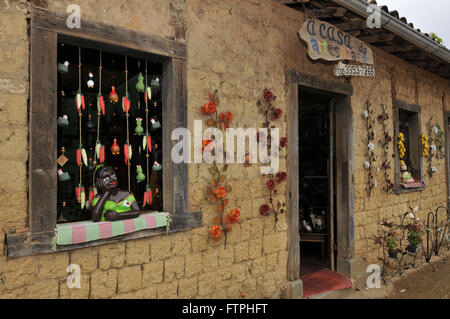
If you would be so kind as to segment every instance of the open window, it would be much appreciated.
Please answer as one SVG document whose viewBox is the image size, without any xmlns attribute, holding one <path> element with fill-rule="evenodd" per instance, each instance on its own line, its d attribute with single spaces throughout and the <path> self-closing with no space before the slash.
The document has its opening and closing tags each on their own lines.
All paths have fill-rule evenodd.
<svg viewBox="0 0 450 319">
<path fill-rule="evenodd" d="M 395 127 L 396 131 L 396 193 L 402 193 L 417 190 L 423 190 L 425 186 L 422 176 L 422 161 L 420 135 L 420 106 L 406 103 L 400 101 L 396 101 Z"/>
<path fill-rule="evenodd" d="M 96 108 L 99 82 L 98 71 L 100 52 L 103 52 L 104 72 L 102 88 L 105 101 L 111 91 L 111 86 L 115 84 L 119 97 L 123 96 L 125 73 L 125 59 L 128 64 L 129 91 L 135 90 L 136 82 L 147 61 L 148 84 L 160 78 L 159 91 L 155 88 L 155 95 L 150 106 L 160 108 L 151 112 L 160 122 L 161 128 L 155 128 L 153 145 L 158 142 L 161 150 L 158 159 L 163 167 L 158 183 L 162 196 L 152 209 L 169 213 L 172 221 L 170 231 L 179 231 L 199 226 L 201 222 L 201 212 L 188 212 L 188 188 L 187 163 L 175 164 L 170 159 L 170 152 L 174 142 L 170 139 L 173 128 L 187 127 L 187 102 L 186 65 L 187 53 L 186 44 L 82 19 L 82 28 L 69 29 L 66 25 L 66 16 L 33 7 L 30 34 L 31 41 L 30 76 L 29 151 L 29 217 L 28 232 L 6 234 L 6 247 L 8 256 L 14 257 L 55 251 L 54 240 L 58 220 L 82 220 L 87 218 L 74 191 L 79 182 L 76 172 L 79 168 L 76 164 L 76 151 L 80 136 L 74 98 L 81 83 L 84 87 L 83 92 L 86 96 L 85 108 L 92 108 L 83 114 L 81 135 L 87 158 L 94 158 L 95 144 L 91 143 L 87 128 L 92 126 L 89 121 L 96 125 Z M 105 146 L 105 156 L 110 165 L 117 168 L 122 189 L 129 187 L 141 202 L 144 185 L 128 182 L 128 171 L 123 162 L 123 139 L 126 131 L 118 128 L 125 125 L 121 101 L 101 118 L 100 139 Z M 140 231 L 110 238 L 72 245 L 56 247 L 57 251 L 79 248 L 113 242 L 146 237 L 164 233 L 166 229 L 144 229 Z M 63 52 L 76 60 L 69 65 L 69 72 L 78 72 L 79 47 L 84 55 L 82 67 L 87 69 L 80 79 L 76 76 L 64 78 L 58 76 L 57 64 L 66 62 L 61 52 L 61 43 L 65 43 Z M 74 167 L 62 165 L 64 171 L 69 171 L 73 186 L 65 189 L 58 184 L 58 161 L 63 145 Z M 137 111 L 129 122 L 130 140 L 140 137 L 136 133 L 136 118 L 145 114 L 145 105 L 139 110 L 138 101 L 143 102 L 142 97 L 135 96 L 132 107 Z M 88 163 L 82 167 L 82 180 L 87 196 L 92 177 Z M 142 148 L 140 155 L 138 142 L 133 148 L 133 160 L 142 162 L 145 170 Z M 120 156 L 111 155 L 111 147 L 115 137 L 121 149 Z M 68 113 L 69 126 L 63 128 L 58 125 L 58 117 L 63 118 L 64 113 Z M 86 88 L 90 71 L 94 76 L 94 88 Z M 67 208 L 73 207 L 73 214 L 65 214 L 61 209 L 64 201 Z M 135 178 L 137 162 L 132 162 L 133 167 L 130 171 L 131 179 Z M 67 99 L 60 93 L 63 89 Z"/>
</svg>

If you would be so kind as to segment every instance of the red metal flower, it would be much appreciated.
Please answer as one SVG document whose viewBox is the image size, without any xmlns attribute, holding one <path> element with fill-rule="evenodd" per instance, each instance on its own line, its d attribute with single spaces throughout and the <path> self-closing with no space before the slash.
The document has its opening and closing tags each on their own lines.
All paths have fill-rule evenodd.
<svg viewBox="0 0 450 319">
<path fill-rule="evenodd" d="M 271 208 L 266 204 L 262 204 L 264 205 L 261 205 L 259 209 L 259 213 L 264 216 L 268 216 L 270 214 L 271 210 Z"/>
<path fill-rule="evenodd" d="M 219 198 L 224 198 L 226 195 L 226 191 L 224 187 L 220 186 L 219 185 L 216 189 L 215 194 L 216 192 L 216 197 Z"/>
<path fill-rule="evenodd" d="M 235 208 L 228 214 L 226 220 L 229 225 L 230 221 L 232 223 L 237 223 L 241 215 L 239 210 Z"/>
<path fill-rule="evenodd" d="M 272 121 L 273 120 L 279 119 L 282 115 L 282 110 L 278 108 L 275 108 L 273 111 L 273 113 L 271 117 Z"/>
<path fill-rule="evenodd" d="M 218 239 L 221 233 L 221 230 L 219 226 L 215 225 L 211 226 L 211 227 L 210 231 L 209 231 L 212 238 L 214 240 Z"/>
<path fill-rule="evenodd" d="M 277 182 L 280 183 L 286 181 L 287 177 L 287 173 L 285 172 L 279 172 L 276 174 L 277 178 Z"/>
<path fill-rule="evenodd" d="M 280 140 L 280 145 L 283 149 L 283 147 L 287 147 L 288 143 L 288 139 L 286 137 L 282 137 Z"/>
<path fill-rule="evenodd" d="M 277 184 L 275 180 L 271 179 L 269 179 L 266 183 L 267 186 L 269 190 L 274 190 L 276 188 Z"/>
<path fill-rule="evenodd" d="M 211 114 L 215 112 L 216 112 L 216 105 L 213 103 L 209 101 L 202 106 L 201 105 L 201 109 L 202 113 L 207 114 Z"/>
<path fill-rule="evenodd" d="M 263 93 L 264 99 L 268 102 L 270 102 L 276 99 L 276 95 L 275 97 L 274 95 L 270 90 L 266 88 L 267 89 L 264 89 Z"/>
</svg>

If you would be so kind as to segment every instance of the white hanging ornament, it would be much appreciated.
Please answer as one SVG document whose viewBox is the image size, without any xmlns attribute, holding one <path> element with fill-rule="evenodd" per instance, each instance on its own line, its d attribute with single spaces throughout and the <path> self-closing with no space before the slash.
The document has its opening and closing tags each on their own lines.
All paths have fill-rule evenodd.
<svg viewBox="0 0 450 319">
<path fill-rule="evenodd" d="M 90 78 L 87 82 L 88 89 L 89 88 L 94 88 L 93 73 L 91 72 L 89 72 L 89 78 Z"/>
</svg>

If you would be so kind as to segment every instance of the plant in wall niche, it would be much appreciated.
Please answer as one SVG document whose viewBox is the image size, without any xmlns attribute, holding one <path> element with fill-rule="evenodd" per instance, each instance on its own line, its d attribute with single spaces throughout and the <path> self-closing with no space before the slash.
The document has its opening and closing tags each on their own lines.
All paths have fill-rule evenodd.
<svg viewBox="0 0 450 319">
<path fill-rule="evenodd" d="M 378 183 L 375 179 L 374 169 L 376 158 L 374 149 L 375 149 L 374 141 L 376 136 L 376 132 L 373 126 L 376 124 L 376 120 L 373 116 L 373 111 L 371 108 L 371 103 L 368 101 L 366 101 L 366 109 L 363 114 L 364 119 L 367 133 L 367 137 L 363 140 L 367 147 L 367 158 L 364 163 L 367 173 L 367 183 L 366 192 L 370 198 L 373 188 L 377 187 Z"/>
<path fill-rule="evenodd" d="M 271 148 L 271 142 L 272 140 L 271 129 L 276 127 L 271 123 L 281 118 L 283 113 L 281 109 L 275 107 L 273 103 L 276 99 L 276 97 L 271 90 L 265 88 L 261 99 L 260 97 L 257 102 L 257 106 L 260 113 L 264 114 L 264 121 L 262 124 L 263 127 L 268 129 L 267 132 L 267 136 L 262 136 L 258 133 L 257 137 L 258 143 L 266 145 L 268 153 Z M 269 194 L 268 198 L 268 202 L 260 206 L 259 211 L 261 215 L 265 216 L 274 215 L 275 223 L 274 228 L 278 220 L 278 215 L 284 213 L 286 204 L 285 203 L 275 199 L 275 197 L 278 193 L 277 187 L 287 180 L 287 172 L 279 172 L 275 174 L 269 174 L 266 179 L 265 184 Z M 286 137 L 281 137 L 279 143 L 279 147 L 278 151 L 285 147 L 287 147 L 288 141 Z"/>
<path fill-rule="evenodd" d="M 215 242 L 223 238 L 226 245 L 227 234 L 232 231 L 232 224 L 238 223 L 241 215 L 239 210 L 235 208 L 228 212 L 226 208 L 228 204 L 227 195 L 232 191 L 232 187 L 227 184 L 227 176 L 223 174 L 228 170 L 228 165 L 224 164 L 220 169 L 215 160 L 208 171 L 213 177 L 210 181 L 210 186 L 207 187 L 209 201 L 216 206 L 218 214 L 214 219 L 214 225 L 211 226 L 209 231 L 211 239 Z M 206 122 L 206 126 L 215 127 L 222 130 L 228 128 L 233 118 L 233 114 L 228 111 L 219 114 L 218 110 L 219 100 L 217 96 L 217 90 L 213 93 L 209 93 L 209 99 L 204 105 L 200 107 L 202 113 L 210 117 Z M 202 142 L 202 150 L 204 154 L 205 150 L 214 156 L 216 151 L 224 151 L 216 149 L 214 139 L 204 139 Z"/>
<path fill-rule="evenodd" d="M 384 175 L 384 184 L 383 189 L 386 193 L 390 193 L 394 187 L 394 183 L 390 178 L 390 173 L 391 165 L 390 158 L 393 156 L 389 156 L 388 152 L 390 148 L 390 144 L 393 140 L 389 133 L 386 122 L 389 118 L 389 114 L 388 114 L 386 106 L 382 104 L 382 113 L 378 117 L 378 121 L 382 126 L 382 135 L 380 139 L 380 143 L 383 149 L 381 169 L 383 169 Z"/>
</svg>

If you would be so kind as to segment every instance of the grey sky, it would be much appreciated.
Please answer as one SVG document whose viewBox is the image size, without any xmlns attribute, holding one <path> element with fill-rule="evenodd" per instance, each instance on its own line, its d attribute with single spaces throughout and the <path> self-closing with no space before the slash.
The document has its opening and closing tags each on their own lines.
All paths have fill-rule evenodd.
<svg viewBox="0 0 450 319">
<path fill-rule="evenodd" d="M 406 17 L 409 23 L 413 23 L 415 29 L 419 29 L 424 33 L 429 33 L 434 32 L 444 41 L 444 45 L 448 48 L 450 48 L 450 25 L 449 21 L 450 11 L 450 0 L 377 0 L 377 5 L 388 5 L 389 11 L 398 10 L 400 17 Z"/>
</svg>

